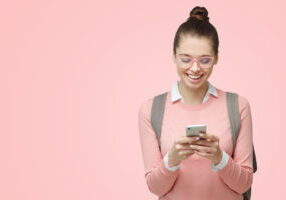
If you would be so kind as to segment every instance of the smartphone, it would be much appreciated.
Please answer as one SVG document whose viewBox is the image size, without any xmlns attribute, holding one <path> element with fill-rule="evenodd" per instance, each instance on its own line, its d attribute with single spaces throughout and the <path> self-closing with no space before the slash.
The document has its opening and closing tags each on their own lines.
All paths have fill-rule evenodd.
<svg viewBox="0 0 286 200">
<path fill-rule="evenodd" d="M 202 133 L 206 133 L 206 125 L 204 124 L 200 124 L 196 125 L 187 125 L 186 128 L 186 136 L 191 137 L 195 136 L 200 137 L 199 134 Z M 204 138 L 200 138 L 200 140 L 202 139 Z"/>
</svg>

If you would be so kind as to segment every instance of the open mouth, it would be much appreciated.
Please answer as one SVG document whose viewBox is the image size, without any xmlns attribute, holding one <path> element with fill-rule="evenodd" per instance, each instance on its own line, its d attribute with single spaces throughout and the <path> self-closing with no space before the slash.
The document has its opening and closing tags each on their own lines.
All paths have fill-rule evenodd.
<svg viewBox="0 0 286 200">
<path fill-rule="evenodd" d="M 204 75 L 202 74 L 198 76 L 196 76 L 188 74 L 187 73 L 188 78 L 192 80 L 197 80 L 202 79 L 200 78 Z"/>
</svg>

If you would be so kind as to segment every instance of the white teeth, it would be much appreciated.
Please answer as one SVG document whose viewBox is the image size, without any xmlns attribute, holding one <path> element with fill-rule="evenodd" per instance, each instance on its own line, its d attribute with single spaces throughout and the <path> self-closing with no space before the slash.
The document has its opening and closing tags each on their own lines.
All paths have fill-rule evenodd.
<svg viewBox="0 0 286 200">
<path fill-rule="evenodd" d="M 188 74 L 189 77 L 192 78 L 196 79 L 201 77 L 203 75 L 199 76 L 193 76 Z"/>
</svg>

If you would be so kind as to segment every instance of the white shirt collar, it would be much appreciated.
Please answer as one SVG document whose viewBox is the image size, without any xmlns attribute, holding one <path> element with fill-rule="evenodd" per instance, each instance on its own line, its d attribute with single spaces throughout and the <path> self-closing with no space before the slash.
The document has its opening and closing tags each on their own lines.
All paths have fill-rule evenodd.
<svg viewBox="0 0 286 200">
<path fill-rule="evenodd" d="M 172 102 L 173 102 L 179 99 L 182 99 L 183 102 L 183 99 L 178 89 L 178 85 L 179 81 L 177 81 L 173 84 L 171 94 L 172 95 L 171 99 L 172 97 Z M 208 89 L 206 94 L 203 100 L 204 103 L 208 98 L 210 95 L 211 94 L 216 97 L 219 95 L 217 95 L 217 91 L 216 88 L 208 81 L 207 80 L 208 84 Z"/>
</svg>

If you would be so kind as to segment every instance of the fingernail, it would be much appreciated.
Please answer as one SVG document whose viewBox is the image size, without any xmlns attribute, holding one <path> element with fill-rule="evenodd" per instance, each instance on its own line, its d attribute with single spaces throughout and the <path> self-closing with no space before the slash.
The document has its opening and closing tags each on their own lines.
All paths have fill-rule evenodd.
<svg viewBox="0 0 286 200">
<path fill-rule="evenodd" d="M 200 138 L 201 137 L 197 137 L 196 140 L 199 140 Z"/>
<path fill-rule="evenodd" d="M 194 148 L 195 146 L 194 145 L 190 145 L 190 148 Z"/>
<path fill-rule="evenodd" d="M 205 135 L 201 133 L 198 135 L 203 136 Z"/>
</svg>

